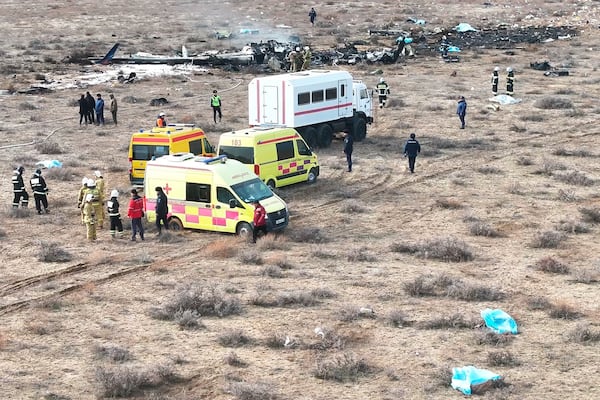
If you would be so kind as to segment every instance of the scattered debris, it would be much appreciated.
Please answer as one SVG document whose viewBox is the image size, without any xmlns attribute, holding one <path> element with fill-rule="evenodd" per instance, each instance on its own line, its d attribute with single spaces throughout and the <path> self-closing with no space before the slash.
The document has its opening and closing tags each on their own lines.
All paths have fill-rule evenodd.
<svg viewBox="0 0 600 400">
<path fill-rule="evenodd" d="M 34 165 L 38 168 L 50 169 L 53 168 L 62 168 L 62 164 L 60 161 L 56 160 L 43 160 L 38 162 Z"/>
<path fill-rule="evenodd" d="M 470 24 L 466 23 L 460 23 L 455 27 L 452 29 L 460 33 L 469 32 L 478 32 L 478 30 L 472 27 Z"/>
<path fill-rule="evenodd" d="M 530 67 L 533 69 L 542 71 L 546 71 L 552 69 L 552 68 L 549 62 L 548 61 L 544 61 L 542 62 L 534 62 L 530 63 Z"/>
<path fill-rule="evenodd" d="M 156 98 L 151 100 L 150 102 L 150 106 L 162 106 L 168 103 L 168 101 L 166 98 L 162 97 L 160 98 Z"/>
<path fill-rule="evenodd" d="M 489 99 L 489 101 L 498 103 L 502 105 L 516 104 L 521 102 L 523 100 L 519 99 L 516 99 L 509 95 L 498 95 Z"/>
</svg>

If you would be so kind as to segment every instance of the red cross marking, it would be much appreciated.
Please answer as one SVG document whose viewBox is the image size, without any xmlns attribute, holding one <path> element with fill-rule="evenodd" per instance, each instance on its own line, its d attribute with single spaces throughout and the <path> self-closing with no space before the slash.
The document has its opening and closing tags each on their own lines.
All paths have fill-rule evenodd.
<svg viewBox="0 0 600 400">
<path fill-rule="evenodd" d="M 167 195 L 168 195 L 170 190 L 172 190 L 171 186 L 170 188 L 167 182 L 166 184 L 163 188 Z"/>
</svg>

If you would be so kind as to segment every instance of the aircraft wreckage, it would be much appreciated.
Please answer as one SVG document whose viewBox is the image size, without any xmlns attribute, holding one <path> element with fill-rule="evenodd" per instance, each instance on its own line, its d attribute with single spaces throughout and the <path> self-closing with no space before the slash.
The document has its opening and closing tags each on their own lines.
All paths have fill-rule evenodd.
<svg viewBox="0 0 600 400">
<path fill-rule="evenodd" d="M 288 42 L 272 40 L 250 43 L 238 51 L 232 52 L 212 50 L 193 55 L 189 55 L 184 45 L 180 54 L 174 56 L 156 55 L 148 53 L 137 53 L 124 57 L 114 57 L 119 44 L 115 45 L 104 58 L 89 58 L 90 61 L 101 64 L 184 64 L 214 66 L 228 66 L 263 65 L 267 68 L 276 69 L 288 69 L 288 54 L 298 47 L 303 48 L 297 36 L 291 36 Z M 412 33 L 412 47 L 418 56 L 436 56 L 440 54 L 440 45 L 444 36 L 451 45 L 462 49 L 473 48 L 513 49 L 524 43 L 540 43 L 569 38 L 577 35 L 576 27 L 511 27 L 502 26 L 461 32 L 451 29 L 432 32 Z M 339 48 L 324 50 L 312 49 L 312 66 L 365 63 L 381 63 L 388 64 L 397 62 L 401 57 L 403 42 L 395 38 L 407 37 L 411 33 L 400 30 L 370 29 L 367 34 L 388 37 L 393 37 L 391 47 L 374 48 L 368 40 L 349 41 Z"/>
</svg>

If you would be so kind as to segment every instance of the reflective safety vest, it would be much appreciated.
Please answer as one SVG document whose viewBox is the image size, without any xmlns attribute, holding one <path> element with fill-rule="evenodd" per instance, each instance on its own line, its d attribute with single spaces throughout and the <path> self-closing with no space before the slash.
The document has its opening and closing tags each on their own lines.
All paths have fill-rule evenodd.
<svg viewBox="0 0 600 400">
<path fill-rule="evenodd" d="M 377 88 L 379 96 L 386 96 L 388 93 L 389 95 L 389 88 L 387 84 L 388 83 L 383 82 L 381 83 L 379 83 L 376 88 Z"/>
<path fill-rule="evenodd" d="M 47 189 L 45 181 L 42 177 L 37 174 L 34 174 L 30 180 L 30 183 L 34 194 L 42 195 L 46 195 Z"/>
<path fill-rule="evenodd" d="M 17 170 L 15 170 L 12 177 L 13 191 L 13 192 L 18 193 L 25 191 L 25 188 L 22 176 Z"/>
<path fill-rule="evenodd" d="M 118 217 L 120 216 L 119 209 L 119 204 L 117 199 L 115 198 L 111 198 L 111 200 L 107 201 L 107 207 L 108 215 L 111 217 Z"/>
<path fill-rule="evenodd" d="M 159 117 L 156 122 L 156 126 L 159 127 L 164 127 L 166 126 L 166 122 L 165 122 L 164 118 L 161 118 Z"/>
<path fill-rule="evenodd" d="M 95 188 L 89 188 L 86 194 L 90 194 L 93 196 L 91 202 L 92 205 L 96 206 L 100 205 L 101 199 L 100 193 L 98 189 L 94 187 Z"/>
<path fill-rule="evenodd" d="M 214 107 L 220 107 L 221 105 L 221 100 L 220 96 L 216 95 L 213 95 L 211 98 L 211 106 Z"/>
</svg>

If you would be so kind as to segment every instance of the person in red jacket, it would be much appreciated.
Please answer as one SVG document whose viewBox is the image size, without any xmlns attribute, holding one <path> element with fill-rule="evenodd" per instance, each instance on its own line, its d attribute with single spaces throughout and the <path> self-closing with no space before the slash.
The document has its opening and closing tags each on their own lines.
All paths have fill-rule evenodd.
<svg viewBox="0 0 600 400">
<path fill-rule="evenodd" d="M 128 210 L 128 216 L 132 221 L 132 236 L 131 240 L 136 242 L 136 236 L 138 232 L 142 241 L 144 240 L 144 230 L 142 222 L 142 217 L 144 216 L 144 212 L 143 207 L 144 207 L 143 200 L 138 194 L 136 188 L 131 190 L 132 197 L 129 203 Z"/>
<path fill-rule="evenodd" d="M 254 216 L 253 223 L 254 221 L 253 234 L 253 243 L 256 243 L 257 236 L 259 231 L 261 231 L 265 234 L 267 234 L 266 211 L 264 207 L 256 200 L 254 203 L 255 208 L 254 212 Z"/>
</svg>

